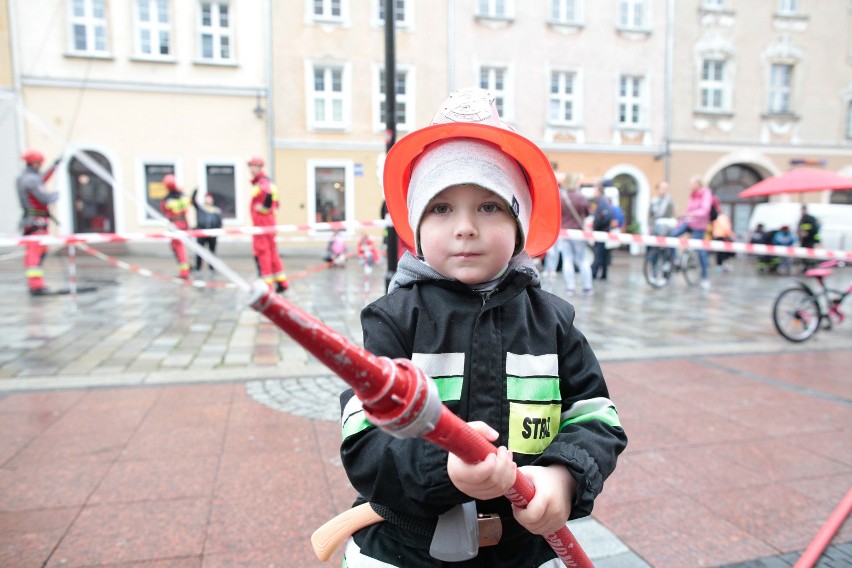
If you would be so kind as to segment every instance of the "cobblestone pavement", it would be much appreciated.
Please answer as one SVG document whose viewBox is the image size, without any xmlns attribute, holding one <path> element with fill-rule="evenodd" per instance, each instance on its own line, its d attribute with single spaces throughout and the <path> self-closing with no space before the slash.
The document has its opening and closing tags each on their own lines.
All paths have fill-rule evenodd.
<svg viewBox="0 0 852 568">
<path fill-rule="evenodd" d="M 96 287 L 95 292 L 31 298 L 26 294 L 19 258 L 0 257 L 0 566 L 168 565 L 173 566 L 316 566 L 305 543 L 312 529 L 350 504 L 352 493 L 336 456 L 338 396 L 345 384 L 259 314 L 246 307 L 246 297 L 206 269 L 196 276 L 219 287 L 182 286 L 81 255 L 76 261 L 79 286 Z M 597 566 L 734 566 L 741 568 L 791 565 L 852 481 L 852 386 L 850 380 L 852 324 L 847 323 L 798 346 L 785 341 L 774 331 L 770 315 L 773 298 L 793 279 L 757 274 L 749 258 L 737 258 L 733 273 L 713 273 L 710 291 L 689 287 L 679 278 L 662 291 L 649 288 L 641 276 L 641 258 L 618 252 L 607 282 L 595 282 L 595 295 L 570 297 L 577 310 L 577 320 L 602 362 L 632 442 L 592 518 L 571 525 Z M 287 297 L 354 342 L 361 343 L 359 309 L 384 292 L 384 272 L 380 267 L 367 280 L 354 261 L 344 269 L 321 269 L 322 247 L 282 248 L 292 284 Z M 174 274 L 174 260 L 162 252 L 121 257 L 124 261 L 158 274 Z M 852 527 L 845 526 L 819 566 L 841 566 L 850 556 Z M 50 287 L 68 287 L 69 257 L 51 254 L 45 263 Z M 296 493 L 311 502 L 310 511 L 298 515 L 275 496 Z M 253 260 L 245 254 L 224 257 L 244 278 L 254 278 Z M 564 296 L 561 278 L 544 279 L 543 287 Z M 831 281 L 842 288 L 850 274 L 839 272 Z M 752 480 L 755 459 L 765 472 Z M 783 462 L 791 453 L 801 459 L 796 464 Z M 296 462 L 302 477 L 291 477 Z M 802 421 L 800 430 L 785 427 Z"/>
</svg>

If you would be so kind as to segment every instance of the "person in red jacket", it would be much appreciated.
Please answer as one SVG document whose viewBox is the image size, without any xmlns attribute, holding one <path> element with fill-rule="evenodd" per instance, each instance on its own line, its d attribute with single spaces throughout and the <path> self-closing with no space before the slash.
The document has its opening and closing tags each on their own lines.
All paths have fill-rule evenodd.
<svg viewBox="0 0 852 568">
<path fill-rule="evenodd" d="M 168 191 L 167 195 L 160 203 L 162 213 L 178 230 L 188 230 L 187 213 L 190 206 L 190 200 L 177 185 L 174 174 L 166 174 L 162 181 Z M 178 263 L 179 277 L 183 279 L 189 279 L 190 273 L 190 265 L 184 243 L 181 239 L 173 238 L 171 242 L 171 247 Z"/>
<path fill-rule="evenodd" d="M 58 200 L 58 193 L 46 191 L 45 184 L 54 172 L 60 160 L 56 161 L 44 174 L 39 173 L 45 158 L 43 154 L 35 150 L 27 150 L 21 157 L 26 164 L 25 169 L 17 180 L 17 191 L 23 214 L 20 226 L 24 236 L 47 235 L 48 225 L 51 216 L 47 205 Z M 34 296 L 41 296 L 49 293 L 43 280 L 44 272 L 42 266 L 47 247 L 38 242 L 28 242 L 25 249 L 24 266 L 30 294 Z"/>
<path fill-rule="evenodd" d="M 276 223 L 275 216 L 279 205 L 277 188 L 263 171 L 264 163 L 263 159 L 259 157 L 252 157 L 248 162 L 252 183 L 250 209 L 253 225 L 259 227 L 273 227 Z M 289 287 L 283 265 L 276 248 L 274 231 L 253 235 L 253 251 L 258 264 L 261 278 L 269 284 L 275 283 L 276 291 L 280 293 L 285 291 Z"/>
</svg>

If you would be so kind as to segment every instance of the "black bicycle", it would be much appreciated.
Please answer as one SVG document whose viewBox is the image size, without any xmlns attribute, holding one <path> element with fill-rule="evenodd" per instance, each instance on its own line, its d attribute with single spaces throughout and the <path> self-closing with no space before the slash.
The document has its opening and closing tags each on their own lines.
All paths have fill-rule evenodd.
<svg viewBox="0 0 852 568">
<path fill-rule="evenodd" d="M 782 291 L 776 299 L 773 306 L 773 322 L 777 331 L 786 339 L 793 342 L 801 342 L 811 338 L 820 328 L 829 330 L 844 320 L 845 316 L 841 306 L 846 297 L 852 294 L 852 283 L 843 291 L 828 288 L 823 279 L 832 274 L 832 268 L 845 266 L 845 262 L 832 260 L 821 263 L 818 268 L 807 270 L 805 276 L 815 278 L 819 285 L 818 289 L 812 288 L 803 282 L 798 282 L 796 286 Z"/>
<path fill-rule="evenodd" d="M 646 253 L 643 265 L 643 273 L 648 284 L 655 288 L 662 288 L 668 285 L 672 274 L 679 271 L 683 273 L 684 278 L 689 286 L 696 286 L 700 281 L 700 262 L 696 251 L 688 249 L 678 252 L 668 247 L 648 247 Z"/>
</svg>

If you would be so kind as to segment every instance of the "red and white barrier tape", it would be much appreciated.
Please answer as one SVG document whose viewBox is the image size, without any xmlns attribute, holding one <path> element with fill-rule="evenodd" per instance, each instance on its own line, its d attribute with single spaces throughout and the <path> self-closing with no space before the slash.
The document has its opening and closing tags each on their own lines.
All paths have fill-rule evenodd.
<svg viewBox="0 0 852 568">
<path fill-rule="evenodd" d="M 828 260 L 839 260 L 852 261 L 852 251 L 758 244 L 670 237 L 567 229 L 562 229 L 561 235 L 572 240 L 582 240 L 628 244 L 637 244 L 662 247 L 689 248 L 688 249 L 727 252 L 741 252 L 746 254 L 779 256 Z"/>
<path fill-rule="evenodd" d="M 21 246 L 31 243 L 38 243 L 44 245 L 66 245 L 81 243 L 107 243 L 170 239 L 175 237 L 172 231 L 158 231 L 147 233 L 78 233 L 67 235 L 46 235 L 11 237 L 0 237 L 0 246 Z M 228 235 L 253 235 L 275 233 L 304 232 L 313 230 L 318 231 L 333 231 L 371 227 L 376 228 L 386 228 L 386 222 L 382 220 L 374 221 L 338 222 L 292 225 L 278 225 L 266 227 L 249 226 L 245 227 L 214 229 L 199 229 L 180 231 L 188 237 L 218 237 Z"/>
<path fill-rule="evenodd" d="M 701 250 L 828 260 L 841 260 L 852 262 L 852 251 L 719 241 L 607 232 L 563 229 L 562 235 L 573 240 L 583 240 L 614 243 L 687 248 Z M 106 243 L 169 239 L 175 237 L 173 232 L 163 232 L 118 234 L 110 233 L 83 233 L 61 236 L 44 235 L 24 237 L 0 238 L 0 246 L 21 246 L 34 241 L 44 245 L 65 245 L 87 243 Z M 371 227 L 385 228 L 385 221 L 376 221 L 318 223 L 295 225 L 279 225 L 267 227 L 244 227 L 227 229 L 193 230 L 182 231 L 186 236 L 193 237 L 299 232 L 315 230 L 341 230 Z"/>
</svg>

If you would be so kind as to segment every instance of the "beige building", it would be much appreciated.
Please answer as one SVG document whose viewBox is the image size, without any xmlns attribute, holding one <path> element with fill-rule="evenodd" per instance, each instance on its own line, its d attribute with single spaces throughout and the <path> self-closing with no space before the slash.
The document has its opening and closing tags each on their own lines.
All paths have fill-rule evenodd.
<svg viewBox="0 0 852 568">
<path fill-rule="evenodd" d="M 147 0 L 112 2 L 101 0 L 7 0 L 9 14 L 14 94 L 19 111 L 15 114 L 20 132 L 17 145 L 4 142 L 2 153 L 4 162 L 29 147 L 44 152 L 47 162 L 64 155 L 61 168 L 49 187 L 61 195 L 53 210 L 63 232 L 131 232 L 161 229 L 163 224 L 153 218 L 146 204 L 158 209 L 164 190 L 160 180 L 167 173 L 173 173 L 188 192 L 198 186 L 200 193 L 211 192 L 226 215 L 226 224 L 247 225 L 247 157 L 268 154 L 267 98 L 269 86 L 266 6 L 264 0 L 242 0 L 238 3 Z M 2 189 L 15 204 L 14 179 L 23 165 L 16 158 L 15 167 L 3 170 Z M 16 230 L 4 219 L 3 233 Z"/>
<path fill-rule="evenodd" d="M 681 211 L 688 198 L 687 179 L 696 173 L 709 183 L 732 215 L 735 231 L 743 234 L 754 202 L 736 198 L 740 190 L 766 177 L 785 172 L 799 161 L 811 162 L 828 169 L 852 175 L 852 113 L 852 84 L 851 45 L 852 4 L 843 0 L 774 0 L 770 2 L 749 2 L 741 0 L 677 0 L 675 12 L 669 177 Z M 800 195 L 791 199 L 824 202 L 844 200 L 850 192 Z"/>
<path fill-rule="evenodd" d="M 360 221 L 377 219 L 382 202 L 380 174 L 386 143 L 384 119 L 384 0 L 130 0 L 0 0 L 0 106 L 0 130 L 14 133 L 0 146 L 1 188 L 12 188 L 23 147 L 38 147 L 50 158 L 80 149 L 110 171 L 115 183 L 103 185 L 79 160 L 67 159 L 53 185 L 62 195 L 55 208 L 64 232 L 92 230 L 136 231 L 160 228 L 145 210 L 145 203 L 156 205 L 163 173 L 174 171 L 183 186 L 213 192 L 232 225 L 248 225 L 246 157 L 263 155 L 281 193 L 280 224 L 338 220 Z M 723 197 L 741 231 L 752 203 L 736 201 L 736 192 L 754 181 L 789 168 L 791 159 L 823 160 L 830 170 L 852 169 L 850 2 L 841 0 L 618 0 L 610 3 L 584 0 L 395 0 L 397 138 L 427 123 L 450 89 L 479 85 L 494 92 L 504 118 L 540 146 L 561 171 L 588 180 L 601 176 L 615 180 L 628 221 L 647 231 L 645 216 L 655 182 L 668 178 L 680 212 L 686 204 L 688 177 L 700 173 Z M 15 219 L 0 216 L 0 232 L 13 232 Z M 828 202 L 830 194 L 806 197 Z"/>
</svg>

